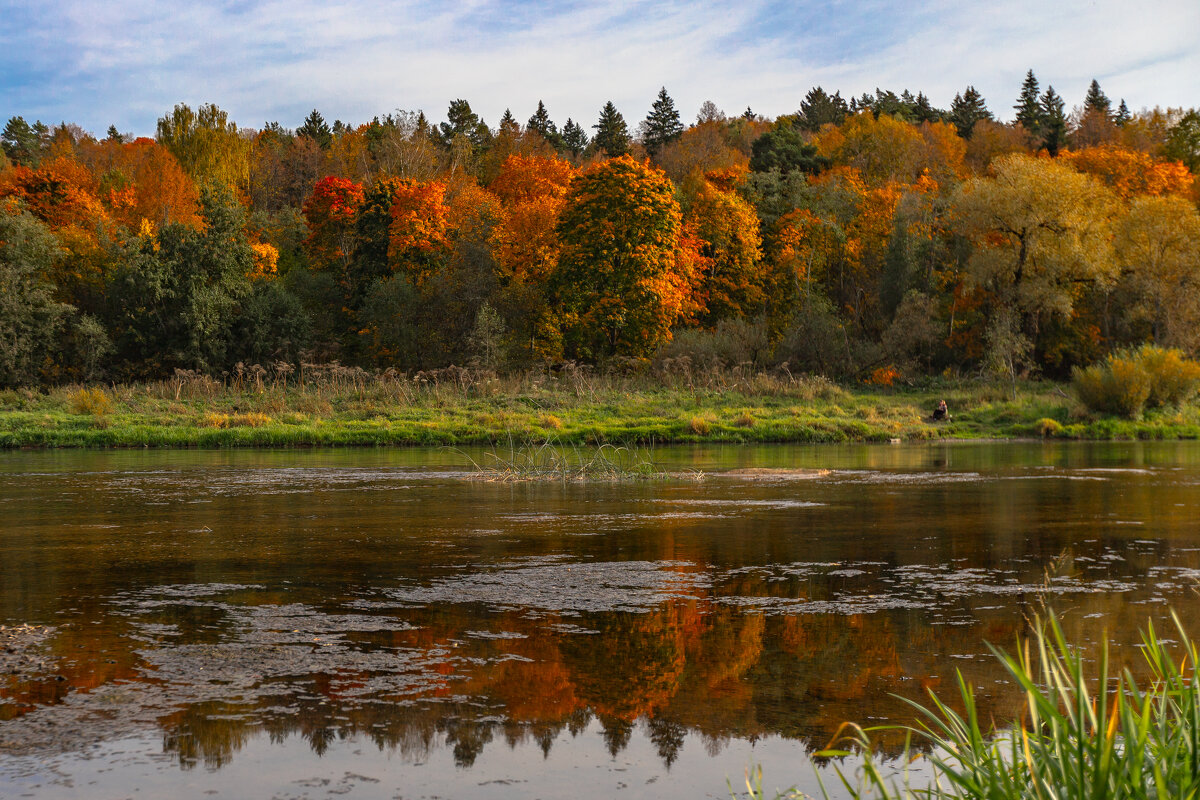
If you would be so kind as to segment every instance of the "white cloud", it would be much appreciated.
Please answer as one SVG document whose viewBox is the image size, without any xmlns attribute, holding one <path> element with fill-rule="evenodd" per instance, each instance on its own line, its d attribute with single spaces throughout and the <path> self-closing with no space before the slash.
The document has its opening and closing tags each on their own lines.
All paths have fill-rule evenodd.
<svg viewBox="0 0 1200 800">
<path fill-rule="evenodd" d="M 256 126 L 269 119 L 294 127 L 313 106 L 327 117 L 357 122 L 399 108 L 421 108 L 438 119 L 451 99 L 463 97 L 494 126 L 506 106 L 523 120 L 542 98 L 559 124 L 569 116 L 589 126 L 606 100 L 613 99 L 633 126 L 645 114 L 659 87 L 666 84 L 686 118 L 707 98 L 735 114 L 747 105 L 769 115 L 791 112 L 814 83 L 852 96 L 877 87 L 923 91 L 943 107 L 967 84 L 976 85 L 999 116 L 1008 116 L 1027 68 L 1075 105 L 1094 76 L 1114 100 L 1124 96 L 1133 107 L 1200 103 L 1200 5 L 1191 0 L 1136 4 L 1108 0 L 1038 3 L 1027 0 L 924 4 L 917 9 L 898 2 L 777 3 L 765 0 L 694 3 L 637 1 L 618 5 L 596 1 L 527 4 L 482 0 L 457 5 L 359 0 L 334 5 L 316 0 L 171 4 L 147 1 L 106 4 L 71 1 L 12 6 L 25 22 L 0 35 L 0 87 L 6 111 L 49 120 L 66 119 L 100 131 L 110 124 L 151 134 L 154 120 L 177 102 L 216 102 L 243 125 Z"/>
</svg>

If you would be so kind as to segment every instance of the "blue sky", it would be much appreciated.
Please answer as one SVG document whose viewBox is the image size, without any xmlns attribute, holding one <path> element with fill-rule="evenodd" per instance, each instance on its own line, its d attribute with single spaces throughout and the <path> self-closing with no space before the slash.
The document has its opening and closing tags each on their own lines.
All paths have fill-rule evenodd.
<svg viewBox="0 0 1200 800">
<path fill-rule="evenodd" d="M 1131 107 L 1200 106 L 1200 3 L 1196 0 L 1008 0 L 910 3 L 873 0 L 606 3 L 587 0 L 471 0 L 459 3 L 293 0 L 194 0 L 168 3 L 151 0 L 0 0 L 0 120 L 17 114 L 53 123 L 66 120 L 102 134 L 109 124 L 142 135 L 153 135 L 155 120 L 178 102 L 219 104 L 242 126 L 257 127 L 270 120 L 295 128 L 314 106 L 327 118 L 358 122 L 399 109 L 418 110 L 441 120 L 450 99 L 465 97 L 493 128 L 506 106 L 523 122 L 542 99 L 559 126 L 570 116 L 589 127 L 610 98 L 633 125 L 645 115 L 660 86 L 667 86 L 686 120 L 708 99 L 734 115 L 748 106 L 769 117 L 793 111 L 813 84 L 851 96 L 876 88 L 922 91 L 943 108 L 968 84 L 976 85 L 996 114 L 1007 119 L 1027 68 L 1076 106 L 1094 76 L 1114 101 L 1124 96 Z"/>
</svg>

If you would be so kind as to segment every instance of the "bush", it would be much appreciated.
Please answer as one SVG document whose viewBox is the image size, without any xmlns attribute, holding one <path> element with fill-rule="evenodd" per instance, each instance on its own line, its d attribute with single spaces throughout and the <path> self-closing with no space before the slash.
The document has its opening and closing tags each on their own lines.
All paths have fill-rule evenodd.
<svg viewBox="0 0 1200 800">
<path fill-rule="evenodd" d="M 1139 419 L 1145 409 L 1180 404 L 1194 396 L 1200 383 L 1200 364 L 1185 358 L 1179 350 L 1169 350 L 1146 344 L 1141 349 L 1110 354 L 1104 362 L 1086 368 L 1073 370 L 1073 388 L 1080 401 L 1091 411 L 1117 415 L 1132 419 Z"/>
<path fill-rule="evenodd" d="M 81 388 L 71 393 L 68 398 L 68 404 L 71 411 L 76 414 L 90 414 L 94 416 L 102 416 L 108 414 L 113 408 L 112 398 L 103 389 L 98 388 Z"/>
</svg>

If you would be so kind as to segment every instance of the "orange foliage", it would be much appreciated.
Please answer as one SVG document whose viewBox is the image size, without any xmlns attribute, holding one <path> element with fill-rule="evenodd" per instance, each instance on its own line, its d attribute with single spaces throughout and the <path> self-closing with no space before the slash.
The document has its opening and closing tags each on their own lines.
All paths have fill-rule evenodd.
<svg viewBox="0 0 1200 800">
<path fill-rule="evenodd" d="M 278 249 L 268 243 L 252 243 L 251 247 L 254 259 L 254 270 L 247 276 L 253 279 L 262 279 L 274 277 L 277 273 L 279 254 Z"/>
<path fill-rule="evenodd" d="M 315 268 L 344 270 L 352 254 L 354 226 L 360 208 L 364 201 L 363 186 L 345 179 L 331 176 L 319 180 L 302 208 L 310 233 L 304 243 Z"/>
<path fill-rule="evenodd" d="M 0 175 L 0 198 L 14 197 L 21 201 L 31 213 L 57 232 L 72 227 L 88 229 L 108 217 L 98 197 L 99 188 L 92 174 L 82 165 L 71 159 L 59 158 L 45 162 L 35 170 L 24 166 L 19 166 Z"/>
<path fill-rule="evenodd" d="M 761 241 L 758 219 L 752 206 L 735 191 L 744 174 L 744 170 L 730 169 L 706 174 L 697 189 L 687 218 L 688 228 L 686 233 L 697 238 L 699 261 L 696 266 L 701 277 L 700 292 L 703 296 L 710 323 L 729 316 L 745 316 L 754 313 L 763 302 L 765 277 L 762 270 Z"/>
<path fill-rule="evenodd" d="M 419 182 L 401 179 L 396 185 L 390 212 L 388 259 L 394 266 L 403 265 L 418 285 L 433 272 L 430 259 L 449 250 L 449 209 L 446 198 L 446 185 L 443 181 Z"/>
<path fill-rule="evenodd" d="M 196 227 L 200 224 L 198 194 L 194 182 L 184 171 L 170 151 L 153 140 L 144 137 L 125 144 L 109 141 L 83 143 L 80 147 L 80 160 L 90 168 L 101 188 L 100 198 L 113 218 L 131 231 L 139 230 L 143 218 L 158 226 L 174 222 Z"/>
<path fill-rule="evenodd" d="M 513 154 L 506 159 L 499 174 L 489 188 L 500 199 L 502 206 L 500 222 L 492 232 L 493 253 L 503 281 L 526 282 L 542 282 L 549 276 L 557 260 L 559 245 L 555 230 L 571 180 L 579 173 L 572 165 L 560 159 Z"/>
<path fill-rule="evenodd" d="M 1124 199 L 1142 195 L 1156 196 L 1170 194 L 1193 198 L 1195 189 L 1194 177 L 1185 165 L 1179 162 L 1160 159 L 1141 151 L 1114 145 L 1100 145 L 1062 154 L 1059 158 L 1081 172 L 1095 176 L 1105 183 Z"/>
</svg>

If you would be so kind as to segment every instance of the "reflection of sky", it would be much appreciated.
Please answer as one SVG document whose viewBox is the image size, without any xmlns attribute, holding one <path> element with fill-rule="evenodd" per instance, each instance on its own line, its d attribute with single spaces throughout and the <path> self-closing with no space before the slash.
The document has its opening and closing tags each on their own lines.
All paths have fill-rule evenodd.
<svg viewBox="0 0 1200 800">
<path fill-rule="evenodd" d="M 706 98 L 736 114 L 748 105 L 769 116 L 794 111 L 808 88 L 817 83 L 848 97 L 881 88 L 922 91 L 943 107 L 969 83 L 979 88 L 995 113 L 1007 118 L 1027 68 L 1076 105 L 1094 76 L 1113 99 L 1126 98 L 1132 107 L 1194 104 L 1200 96 L 1200 6 L 1192 0 L 1156 0 L 1140 5 L 1117 0 L 1067 0 L 1052 5 L 1025 0 L 909 3 L 886 0 L 648 2 L 604 3 L 593 0 L 476 0 L 455 5 L 354 0 L 333 4 L 311 0 L 198 1 L 186 4 L 126 0 L 103 5 L 83 0 L 0 0 L 0 115 L 72 121 L 101 133 L 110 124 L 141 134 L 153 133 L 154 121 L 177 102 L 216 102 L 243 126 L 258 127 L 269 119 L 294 128 L 314 105 L 327 117 L 357 122 L 398 108 L 421 109 L 439 119 L 451 98 L 464 97 L 494 127 L 506 106 L 523 121 L 542 98 L 558 125 L 569 116 L 589 126 L 609 98 L 635 123 L 645 114 L 659 87 L 665 84 L 688 119 Z"/>
</svg>

